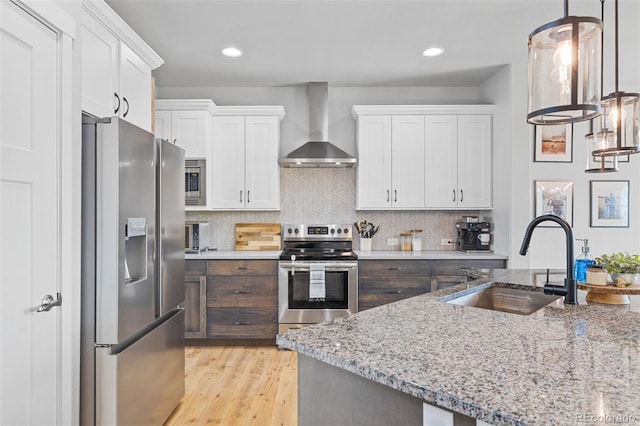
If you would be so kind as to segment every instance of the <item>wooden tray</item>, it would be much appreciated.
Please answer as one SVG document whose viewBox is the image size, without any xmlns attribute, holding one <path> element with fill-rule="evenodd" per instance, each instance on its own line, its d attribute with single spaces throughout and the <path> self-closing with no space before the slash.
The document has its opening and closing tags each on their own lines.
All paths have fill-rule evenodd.
<svg viewBox="0 0 640 426">
<path fill-rule="evenodd" d="M 577 282 L 577 289 L 586 290 L 587 292 L 586 300 L 590 302 L 609 304 L 630 304 L 629 295 L 640 295 L 640 285 L 631 285 L 627 287 L 620 287 L 612 285 L 603 286 Z"/>
<path fill-rule="evenodd" d="M 235 250 L 241 251 L 262 250 L 281 250 L 281 223 L 237 223 L 235 226 Z"/>
</svg>

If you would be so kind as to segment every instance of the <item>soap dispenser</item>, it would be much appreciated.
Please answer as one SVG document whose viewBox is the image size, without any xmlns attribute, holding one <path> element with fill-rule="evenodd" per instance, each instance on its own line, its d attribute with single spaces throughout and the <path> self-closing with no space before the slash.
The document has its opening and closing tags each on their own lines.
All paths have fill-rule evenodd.
<svg viewBox="0 0 640 426">
<path fill-rule="evenodd" d="M 583 245 L 581 251 L 582 251 L 581 255 L 577 257 L 575 261 L 574 274 L 574 279 L 579 282 L 586 283 L 586 278 L 587 268 L 591 265 L 595 264 L 595 261 L 589 256 L 589 252 L 588 239 L 576 239 L 576 241 L 582 241 Z"/>
</svg>

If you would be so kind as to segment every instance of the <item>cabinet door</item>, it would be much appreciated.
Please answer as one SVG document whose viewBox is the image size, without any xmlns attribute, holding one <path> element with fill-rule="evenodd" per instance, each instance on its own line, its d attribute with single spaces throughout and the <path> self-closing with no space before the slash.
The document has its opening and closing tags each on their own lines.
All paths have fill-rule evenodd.
<svg viewBox="0 0 640 426">
<path fill-rule="evenodd" d="M 280 168 L 278 164 L 279 120 L 277 116 L 246 116 L 245 121 L 245 143 L 246 201 L 245 205 L 247 209 L 279 209 L 280 203 Z"/>
<path fill-rule="evenodd" d="M 176 144 L 185 150 L 185 158 L 207 158 L 207 145 L 211 143 L 207 137 L 207 119 L 211 119 L 206 111 L 172 111 L 171 116 L 171 133 Z"/>
<path fill-rule="evenodd" d="M 171 126 L 171 111 L 160 111 L 156 110 L 154 123 L 155 127 L 155 134 L 156 138 L 165 139 L 173 143 L 176 143 L 175 139 L 172 137 Z"/>
<path fill-rule="evenodd" d="M 146 130 L 151 131 L 151 98 L 152 94 L 151 85 L 151 69 L 131 48 L 124 43 L 120 43 L 120 55 L 119 92 L 121 98 L 122 106 L 120 112 L 120 116 L 132 123 Z"/>
<path fill-rule="evenodd" d="M 392 203 L 392 207 L 405 208 L 424 208 L 425 186 L 425 116 L 408 116 L 392 116 Z"/>
<path fill-rule="evenodd" d="M 243 116 L 219 116 L 213 118 L 213 136 L 212 179 L 210 180 L 213 194 L 212 199 L 212 209 L 244 209 L 246 196 L 245 185 L 245 125 Z"/>
<path fill-rule="evenodd" d="M 460 196 L 458 202 L 458 207 L 469 208 L 492 208 L 492 117 L 488 115 L 460 115 L 458 119 L 458 187 Z"/>
<path fill-rule="evenodd" d="M 116 107 L 120 106 L 115 95 L 118 85 L 118 41 L 116 37 L 84 10 L 82 16 L 82 77 L 81 81 L 82 103 L 82 110 L 99 117 L 109 117 L 115 115 Z"/>
<path fill-rule="evenodd" d="M 459 198 L 457 179 L 458 159 L 458 147 L 457 143 L 458 137 L 457 117 L 453 115 L 425 116 L 425 206 L 431 208 L 450 208 L 457 207 Z"/>
<path fill-rule="evenodd" d="M 206 338 L 206 276 L 186 276 L 185 279 L 185 338 Z"/>
<path fill-rule="evenodd" d="M 391 145 L 392 137 L 391 116 L 361 116 L 358 120 L 358 154 L 357 177 L 357 209 L 391 207 L 392 196 L 391 191 L 391 168 L 392 150 Z"/>
</svg>

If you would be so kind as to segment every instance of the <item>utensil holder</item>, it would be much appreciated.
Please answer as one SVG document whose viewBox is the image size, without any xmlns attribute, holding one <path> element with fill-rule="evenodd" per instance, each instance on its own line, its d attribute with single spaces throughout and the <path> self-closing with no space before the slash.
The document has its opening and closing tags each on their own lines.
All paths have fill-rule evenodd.
<svg viewBox="0 0 640 426">
<path fill-rule="evenodd" d="M 361 237 L 360 240 L 360 250 L 363 251 L 371 251 L 372 249 L 372 239 L 370 238 L 365 238 Z"/>
</svg>

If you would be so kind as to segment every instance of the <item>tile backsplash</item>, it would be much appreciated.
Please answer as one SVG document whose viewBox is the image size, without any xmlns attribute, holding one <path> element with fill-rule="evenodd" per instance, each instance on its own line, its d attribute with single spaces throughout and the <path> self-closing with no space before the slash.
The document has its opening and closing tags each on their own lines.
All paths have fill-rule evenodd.
<svg viewBox="0 0 640 426">
<path fill-rule="evenodd" d="M 356 211 L 356 169 L 328 168 L 282 168 L 280 177 L 281 211 L 226 211 L 186 212 L 186 221 L 205 221 L 210 223 L 210 239 L 212 246 L 220 250 L 235 250 L 235 223 L 263 222 L 288 223 L 352 223 L 366 220 L 379 226 L 379 232 L 372 238 L 372 250 L 398 249 L 398 246 L 387 246 L 387 239 L 398 238 L 400 233 L 413 229 L 422 229 L 423 250 L 439 250 L 448 248 L 439 245 L 442 238 L 455 240 L 455 222 L 468 215 L 478 215 L 479 211 Z M 354 239 L 354 248 L 360 246 L 357 235 Z"/>
</svg>

